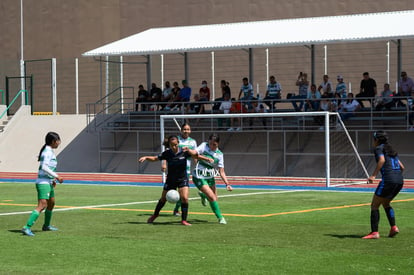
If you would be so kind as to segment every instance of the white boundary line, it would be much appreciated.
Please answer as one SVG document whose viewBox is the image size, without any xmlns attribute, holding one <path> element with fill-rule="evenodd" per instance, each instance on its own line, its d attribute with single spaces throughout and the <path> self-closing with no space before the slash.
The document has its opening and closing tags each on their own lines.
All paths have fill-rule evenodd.
<svg viewBox="0 0 414 275">
<path fill-rule="evenodd" d="M 153 200 L 151 201 L 131 202 L 125 203 L 109 204 L 95 205 L 85 206 L 73 207 L 63 208 L 59 208 L 52 210 L 55 212 L 67 211 L 85 209 L 97 208 L 110 207 L 118 206 L 133 205 L 145 204 L 158 202 L 158 200 Z M 282 190 L 282 191 L 260 192 L 248 193 L 236 194 L 222 195 L 218 198 L 229 197 L 248 196 L 253 195 L 276 194 L 295 192 L 302 191 L 309 191 L 307 190 Z M 0 216 L 8 216 L 15 215 L 28 214 L 32 213 L 33 210 L 29 211 L 15 212 L 4 213 L 0 213 Z M 189 198 L 189 200 L 196 200 L 200 198 L 198 197 L 192 197 L 194 198 Z"/>
</svg>

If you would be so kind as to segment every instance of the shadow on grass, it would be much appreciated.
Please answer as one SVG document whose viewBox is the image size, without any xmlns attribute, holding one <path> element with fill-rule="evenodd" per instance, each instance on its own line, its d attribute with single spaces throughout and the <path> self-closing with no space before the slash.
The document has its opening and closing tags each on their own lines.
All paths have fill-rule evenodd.
<svg viewBox="0 0 414 275">
<path fill-rule="evenodd" d="M 363 237 L 364 236 L 359 235 L 349 234 L 325 234 L 325 236 L 328 236 L 337 238 L 341 239 L 350 238 L 357 238 L 359 239 Z"/>
</svg>

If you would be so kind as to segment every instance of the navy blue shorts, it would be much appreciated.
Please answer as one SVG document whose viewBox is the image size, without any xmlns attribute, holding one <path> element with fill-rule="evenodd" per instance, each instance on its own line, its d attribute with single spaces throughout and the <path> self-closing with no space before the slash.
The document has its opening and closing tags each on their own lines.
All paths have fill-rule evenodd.
<svg viewBox="0 0 414 275">
<path fill-rule="evenodd" d="M 167 181 L 164 185 L 163 190 L 167 190 L 166 191 L 173 189 L 176 190 L 177 188 L 188 187 L 189 187 L 189 181 L 188 179 L 184 179 L 184 180 L 172 182 Z"/>
<path fill-rule="evenodd" d="M 382 179 L 375 191 L 375 195 L 376 195 L 383 198 L 392 199 L 399 193 L 403 186 L 403 184 L 401 183 L 384 183 L 384 181 Z"/>
</svg>

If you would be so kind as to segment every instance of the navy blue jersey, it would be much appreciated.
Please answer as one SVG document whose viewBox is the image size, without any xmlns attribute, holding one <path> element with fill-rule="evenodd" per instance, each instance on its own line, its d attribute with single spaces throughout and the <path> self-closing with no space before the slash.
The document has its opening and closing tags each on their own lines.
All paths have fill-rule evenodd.
<svg viewBox="0 0 414 275">
<path fill-rule="evenodd" d="M 166 182 L 171 184 L 181 182 L 187 180 L 187 158 L 191 155 L 187 152 L 183 152 L 180 147 L 176 155 L 172 150 L 168 148 L 158 156 L 158 160 L 166 160 L 167 162 L 168 172 Z"/>
<path fill-rule="evenodd" d="M 384 156 L 385 160 L 385 162 L 380 171 L 381 171 L 382 179 L 385 183 L 396 183 L 403 184 L 403 179 L 401 167 L 400 167 L 398 155 L 393 157 L 390 156 L 384 152 L 384 146 L 383 144 L 376 147 L 374 153 L 375 151 L 375 156 L 377 163 L 380 157 L 380 156 Z"/>
</svg>

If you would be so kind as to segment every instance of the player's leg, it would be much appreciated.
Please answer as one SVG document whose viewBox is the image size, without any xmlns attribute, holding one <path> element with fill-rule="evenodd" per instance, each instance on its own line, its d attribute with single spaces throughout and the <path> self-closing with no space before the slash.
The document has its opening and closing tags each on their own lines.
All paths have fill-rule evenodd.
<svg viewBox="0 0 414 275">
<path fill-rule="evenodd" d="M 377 196 L 379 195 L 374 194 L 373 197 L 371 205 L 370 223 L 371 225 L 371 233 L 363 237 L 365 239 L 378 239 L 379 237 L 378 226 L 380 218 L 379 209 L 380 205 L 384 202 L 384 198 Z"/>
<path fill-rule="evenodd" d="M 50 197 L 47 201 L 47 206 L 45 212 L 45 220 L 42 229 L 44 231 L 56 231 L 59 230 L 55 227 L 50 225 L 51 219 L 52 219 L 52 215 L 55 204 L 55 198 L 54 189 L 55 188 L 51 187 L 50 196 L 48 197 Z"/>
<path fill-rule="evenodd" d="M 399 228 L 396 226 L 395 215 L 394 209 L 391 206 L 391 202 L 394 197 L 399 193 L 402 188 L 403 184 L 393 184 L 392 189 L 389 193 L 389 194 L 382 204 L 386 213 L 387 218 L 389 222 L 391 228 L 388 237 L 393 237 L 399 233 Z"/>
<path fill-rule="evenodd" d="M 188 197 L 189 195 L 189 187 L 187 186 L 183 186 L 185 187 L 180 187 L 178 191 L 179 191 L 180 196 L 181 200 L 181 205 L 182 215 L 181 213 L 182 220 L 182 224 L 185 225 L 191 225 L 191 224 L 187 222 L 188 211 L 189 205 Z"/>
<path fill-rule="evenodd" d="M 38 197 L 38 203 L 37 207 L 33 210 L 26 223 L 22 230 L 22 233 L 28 236 L 34 236 L 34 233 L 30 230 L 33 225 L 37 220 L 40 214 L 47 206 L 47 200 L 49 199 L 50 193 L 50 185 L 48 184 L 36 184 L 36 188 Z"/>
<path fill-rule="evenodd" d="M 155 209 L 153 214 L 147 221 L 147 223 L 153 223 L 154 220 L 158 217 L 161 210 L 164 206 L 166 202 L 166 194 L 168 190 L 163 189 L 163 191 L 161 197 L 158 202 Z"/>
</svg>

